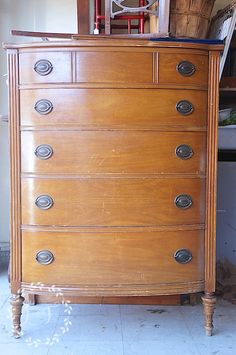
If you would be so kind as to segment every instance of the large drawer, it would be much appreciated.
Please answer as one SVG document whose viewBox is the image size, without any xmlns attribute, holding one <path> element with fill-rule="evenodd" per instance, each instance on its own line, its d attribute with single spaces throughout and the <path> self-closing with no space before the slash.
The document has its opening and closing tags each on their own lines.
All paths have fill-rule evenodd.
<svg viewBox="0 0 236 355">
<path fill-rule="evenodd" d="M 37 51 L 39 52 L 27 53 L 21 53 L 19 56 L 19 78 L 20 84 L 37 83 L 67 83 L 72 81 L 71 52 L 45 52 Z"/>
<path fill-rule="evenodd" d="M 90 286 L 113 285 L 113 287 L 125 285 L 151 285 L 199 281 L 204 279 L 204 231 L 200 230 L 140 232 L 101 232 L 97 231 L 84 233 L 80 232 L 74 232 L 22 231 L 22 276 L 23 282 L 35 283 L 40 282 L 44 284 L 85 285 Z M 180 263 L 180 252 L 176 252 L 183 249 L 190 251 L 187 255 L 185 251 L 186 263 Z M 178 261 L 174 258 L 175 254 Z"/>
<path fill-rule="evenodd" d="M 165 177 L 155 178 L 151 177 L 135 178 L 114 177 L 108 178 L 96 177 L 70 179 L 22 178 L 22 223 L 32 225 L 84 226 L 145 226 L 195 224 L 204 223 L 205 201 L 205 178 L 187 178 Z"/>
<path fill-rule="evenodd" d="M 67 131 L 59 132 L 43 131 L 23 131 L 21 134 L 22 158 L 21 168 L 22 172 L 33 173 L 65 174 L 86 173 L 184 173 L 204 174 L 205 170 L 206 138 L 205 132 L 176 132 L 138 131 L 79 131 L 75 132 Z"/>
<path fill-rule="evenodd" d="M 33 90 L 21 90 L 20 97 L 21 126 L 47 126 L 68 125 L 75 125 L 82 128 L 116 128 L 131 129 L 139 128 L 154 129 L 164 125 L 172 128 L 181 126 L 186 129 L 194 126 L 203 127 L 206 125 L 207 113 L 207 92 L 203 91 L 189 90 L 141 89 L 37 89 Z"/>
</svg>

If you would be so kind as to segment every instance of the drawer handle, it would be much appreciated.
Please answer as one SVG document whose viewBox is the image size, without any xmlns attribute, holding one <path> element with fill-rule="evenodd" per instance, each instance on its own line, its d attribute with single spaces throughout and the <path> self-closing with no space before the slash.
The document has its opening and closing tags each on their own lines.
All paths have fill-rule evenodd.
<svg viewBox="0 0 236 355">
<path fill-rule="evenodd" d="M 183 209 L 186 209 L 191 207 L 193 203 L 192 197 L 189 195 L 185 194 L 182 194 L 178 195 L 175 199 L 175 203 L 176 207 Z"/>
<path fill-rule="evenodd" d="M 43 265 L 47 265 L 52 263 L 54 259 L 54 255 L 50 251 L 46 250 L 43 250 L 39 251 L 36 255 L 36 259 L 38 263 Z"/>
<path fill-rule="evenodd" d="M 42 160 L 46 160 L 50 158 L 53 154 L 53 148 L 49 145 L 44 144 L 42 145 L 37 146 L 34 153 L 35 153 L 36 157 Z"/>
<path fill-rule="evenodd" d="M 180 114 L 185 115 L 190 115 L 194 110 L 193 104 L 190 102 L 186 100 L 180 100 L 176 105 L 176 109 Z"/>
<path fill-rule="evenodd" d="M 52 63 L 48 60 L 44 59 L 37 61 L 34 66 L 34 69 L 36 73 L 42 76 L 44 76 L 48 75 L 52 72 L 53 68 L 53 67 Z"/>
<path fill-rule="evenodd" d="M 193 258 L 192 255 L 191 251 L 190 251 L 187 249 L 180 249 L 175 252 L 174 257 L 176 261 L 177 262 L 181 264 L 185 264 L 189 263 L 192 259 Z"/>
<path fill-rule="evenodd" d="M 53 109 L 53 105 L 51 101 L 46 99 L 42 99 L 38 101 L 37 101 L 34 107 L 34 108 L 38 113 L 42 115 L 46 115 L 50 113 Z"/>
<path fill-rule="evenodd" d="M 193 150 L 189 145 L 181 144 L 183 145 L 179 145 L 176 149 L 176 156 L 180 158 L 181 159 L 185 160 L 190 159 L 193 155 Z"/>
<path fill-rule="evenodd" d="M 192 63 L 188 61 L 181 61 L 177 66 L 177 71 L 183 76 L 191 76 L 195 73 L 196 69 L 195 65 Z"/>
<path fill-rule="evenodd" d="M 41 195 L 39 196 L 38 196 L 35 202 L 36 206 L 40 209 L 43 210 L 47 210 L 51 208 L 53 206 L 54 202 L 52 198 L 50 196 L 46 195 Z"/>
</svg>

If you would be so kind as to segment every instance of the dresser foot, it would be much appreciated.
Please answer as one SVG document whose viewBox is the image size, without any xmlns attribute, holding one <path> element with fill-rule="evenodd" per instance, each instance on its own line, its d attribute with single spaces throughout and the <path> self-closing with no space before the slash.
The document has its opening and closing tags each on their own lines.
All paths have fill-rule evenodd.
<svg viewBox="0 0 236 355">
<path fill-rule="evenodd" d="M 208 293 L 206 292 L 202 297 L 203 304 L 204 308 L 205 322 L 205 329 L 207 337 L 212 335 L 213 327 L 213 315 L 215 307 L 216 302 L 216 298 L 214 295 L 214 293 Z"/>
<path fill-rule="evenodd" d="M 16 338 L 20 338 L 21 334 L 21 320 L 22 308 L 24 300 L 24 299 L 21 294 L 22 293 L 16 293 L 18 294 L 13 294 L 10 302 L 12 307 L 12 313 L 13 331 L 13 336 Z"/>
</svg>

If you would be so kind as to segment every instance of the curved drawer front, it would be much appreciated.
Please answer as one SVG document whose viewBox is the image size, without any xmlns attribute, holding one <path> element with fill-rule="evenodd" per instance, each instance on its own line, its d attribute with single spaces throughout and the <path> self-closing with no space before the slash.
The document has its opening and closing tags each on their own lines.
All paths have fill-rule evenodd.
<svg viewBox="0 0 236 355">
<path fill-rule="evenodd" d="M 140 226 L 173 225 L 204 223 L 205 179 L 195 178 L 122 178 L 99 178 L 58 179 L 44 179 L 22 178 L 22 224 L 39 225 L 78 226 Z"/>
<path fill-rule="evenodd" d="M 25 131 L 21 133 L 22 157 L 21 172 L 66 174 L 81 173 L 167 173 L 173 172 L 178 173 L 192 173 L 196 174 L 205 172 L 205 160 L 206 140 L 204 132 L 171 132 L 167 133 L 163 132 L 131 131 L 80 131 L 74 132 L 66 131 L 62 132 L 38 131 Z"/>
<path fill-rule="evenodd" d="M 196 230 L 179 231 L 151 232 L 121 232 L 117 231 L 103 233 L 98 230 L 95 232 L 80 233 L 76 232 L 36 232 L 23 231 L 22 255 L 23 277 L 23 282 L 41 282 L 47 284 L 56 283 L 69 285 L 69 284 L 85 286 L 114 285 L 153 285 L 162 283 L 171 284 L 199 281 L 204 279 L 204 230 Z M 182 264 L 175 261 L 174 254 L 183 247 L 191 253 L 192 259 L 188 263 Z M 40 251 L 43 255 L 40 260 Z M 45 255 L 49 256 L 47 261 Z"/>
<path fill-rule="evenodd" d="M 208 62 L 209 60 L 208 55 L 204 55 L 184 53 L 178 53 L 177 51 L 174 53 L 159 53 L 159 84 L 167 84 L 190 85 L 203 86 L 207 87 L 208 83 Z"/>
<path fill-rule="evenodd" d="M 153 52 L 142 52 L 133 50 L 125 51 L 115 49 L 111 52 L 106 50 L 100 51 L 81 51 L 76 53 L 76 81 L 80 83 L 135 83 L 152 84 L 153 80 Z"/>
<path fill-rule="evenodd" d="M 19 70 L 20 68 L 19 75 L 20 84 L 39 83 L 61 83 L 65 82 L 67 83 L 72 81 L 71 58 L 71 52 L 40 52 L 26 53 L 20 53 L 19 58 Z"/>
<path fill-rule="evenodd" d="M 203 91 L 185 90 L 177 90 L 157 89 L 153 90 L 145 89 L 140 90 L 136 89 L 50 89 L 45 90 L 38 89 L 34 90 L 22 90 L 20 94 L 21 102 L 21 126 L 45 126 L 68 125 L 75 125 L 82 128 L 86 127 L 91 128 L 111 128 L 115 129 L 124 128 L 148 128 L 157 128 L 161 126 L 170 126 L 171 128 L 180 126 L 186 129 L 194 126 L 203 127 L 206 125 L 207 110 L 207 92 Z"/>
</svg>

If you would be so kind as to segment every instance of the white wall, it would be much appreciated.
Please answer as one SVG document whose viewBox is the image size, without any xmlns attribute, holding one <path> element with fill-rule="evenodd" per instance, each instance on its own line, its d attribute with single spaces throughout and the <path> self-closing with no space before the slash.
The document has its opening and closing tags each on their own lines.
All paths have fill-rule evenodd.
<svg viewBox="0 0 236 355">
<path fill-rule="evenodd" d="M 212 16 L 214 16 L 217 12 L 219 10 L 225 7 L 226 6 L 231 3 L 231 0 L 216 0 L 213 10 Z"/>
<path fill-rule="evenodd" d="M 10 30 L 14 29 L 19 30 L 35 31 L 54 32 L 60 32 L 77 33 L 76 4 L 76 0 L 0 0 L 0 42 L 13 42 L 32 41 L 32 39 L 24 37 L 14 37 L 10 35 Z M 0 197 L 1 195 L 0 210 L 1 215 L 0 222 L 0 243 L 9 241 L 9 176 L 8 172 L 9 164 L 8 153 L 7 124 L 2 122 L 0 125 Z M 0 52 L 0 115 L 6 115 L 8 110 L 7 100 L 8 102 L 7 94 L 6 79 L 3 75 L 7 72 L 6 57 L 5 51 L 1 47 Z"/>
</svg>

